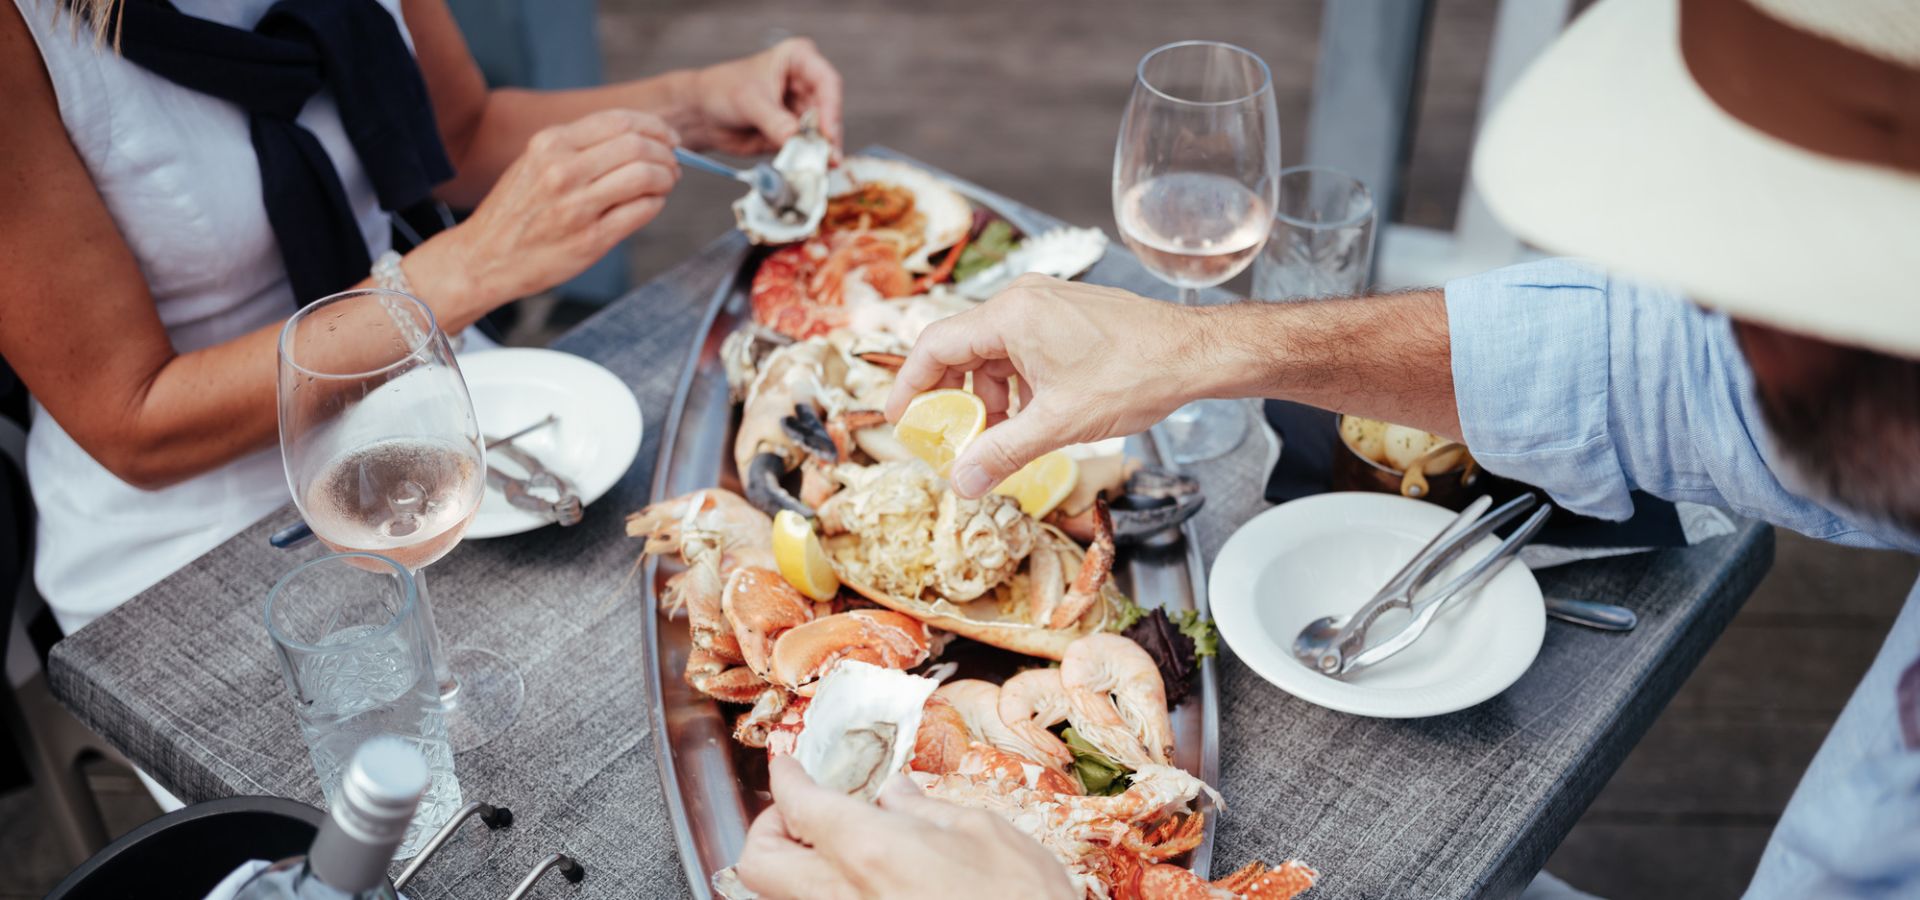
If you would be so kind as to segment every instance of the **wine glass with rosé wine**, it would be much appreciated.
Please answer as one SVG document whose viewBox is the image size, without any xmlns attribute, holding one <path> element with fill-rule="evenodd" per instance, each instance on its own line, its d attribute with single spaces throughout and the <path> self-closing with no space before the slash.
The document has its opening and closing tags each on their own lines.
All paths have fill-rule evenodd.
<svg viewBox="0 0 1920 900">
<path fill-rule="evenodd" d="M 449 343 L 429 307 L 407 293 L 366 288 L 332 295 L 304 307 L 286 323 L 279 341 L 277 386 L 280 443 L 286 475 L 296 505 L 318 539 L 336 551 L 373 553 L 391 559 L 414 574 L 441 702 L 446 706 L 449 734 L 455 751 L 472 750 L 504 732 L 517 718 L 524 699 L 524 682 L 517 667 L 503 655 L 474 647 L 445 647 L 437 629 L 422 570 L 454 549 L 478 509 L 484 488 L 485 452 L 469 394 Z"/>
<path fill-rule="evenodd" d="M 1237 46 L 1212 41 L 1184 41 L 1156 48 L 1142 58 L 1117 141 L 1111 192 L 1121 238 L 1149 271 L 1179 290 L 1183 304 L 1199 305 L 1201 289 L 1218 285 L 1240 273 L 1253 261 L 1268 237 L 1278 196 L 1279 142 L 1277 112 L 1269 68 L 1259 56 Z M 1219 457 L 1240 445 L 1248 429 L 1245 405 L 1231 400 L 1201 400 L 1183 406 L 1165 420 L 1175 462 L 1186 463 Z"/>
</svg>

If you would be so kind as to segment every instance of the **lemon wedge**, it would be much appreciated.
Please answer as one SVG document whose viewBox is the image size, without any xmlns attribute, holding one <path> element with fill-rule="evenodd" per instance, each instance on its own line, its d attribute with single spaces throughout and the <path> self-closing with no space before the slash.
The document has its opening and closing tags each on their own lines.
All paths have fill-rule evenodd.
<svg viewBox="0 0 1920 900">
<path fill-rule="evenodd" d="M 1074 491 L 1079 479 L 1079 465 L 1074 458 L 1060 451 L 1053 451 L 1034 460 L 1003 481 L 993 492 L 1017 499 L 1024 514 L 1039 520 L 1052 511 Z"/>
<path fill-rule="evenodd" d="M 967 391 L 956 389 L 940 389 L 921 394 L 912 400 L 895 426 L 895 435 L 908 450 L 934 468 L 940 475 L 945 476 L 953 462 L 965 447 L 985 429 L 987 409 L 980 399 Z"/>
<path fill-rule="evenodd" d="M 780 510 L 773 520 L 772 549 L 780 573 L 789 583 L 803 594 L 816 601 L 832 600 L 838 592 L 840 582 L 826 555 L 810 521 L 792 510 Z"/>
</svg>

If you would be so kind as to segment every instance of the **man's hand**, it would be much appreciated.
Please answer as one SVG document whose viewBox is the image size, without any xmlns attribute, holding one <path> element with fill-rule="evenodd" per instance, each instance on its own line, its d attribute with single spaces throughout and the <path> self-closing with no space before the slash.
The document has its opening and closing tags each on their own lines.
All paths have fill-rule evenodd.
<svg viewBox="0 0 1920 900">
<path fill-rule="evenodd" d="M 899 775 L 882 791 L 878 808 L 814 784 L 791 757 L 778 757 L 769 765 L 774 806 L 754 821 L 735 870 L 745 885 L 770 900 L 859 900 L 906 897 L 941 900 L 982 897 L 1070 900 L 1076 896 L 1062 864 L 1040 845 L 991 813 L 965 809 L 928 798 Z"/>
<path fill-rule="evenodd" d="M 979 497 L 1034 458 L 1066 445 L 1132 434 L 1150 427 L 1187 400 L 1206 395 L 1214 382 L 1205 373 L 1220 360 L 1199 329 L 1205 312 L 1145 298 L 1121 290 L 1027 275 L 979 308 L 930 325 L 920 336 L 900 373 L 886 407 L 890 419 L 897 420 L 913 396 L 931 389 L 961 387 L 968 372 L 973 374 L 973 390 L 987 405 L 991 426 L 967 447 L 952 469 L 951 486 L 961 497 Z M 1006 417 L 1011 392 L 1017 390 L 1024 401 L 1018 416 Z"/>
<path fill-rule="evenodd" d="M 842 77 L 807 37 L 788 38 L 759 54 L 698 70 L 692 73 L 690 99 L 692 108 L 684 131 L 690 147 L 747 156 L 774 152 L 799 130 L 799 116 L 809 110 L 817 110 L 821 132 L 837 146 L 842 138 Z"/>
</svg>

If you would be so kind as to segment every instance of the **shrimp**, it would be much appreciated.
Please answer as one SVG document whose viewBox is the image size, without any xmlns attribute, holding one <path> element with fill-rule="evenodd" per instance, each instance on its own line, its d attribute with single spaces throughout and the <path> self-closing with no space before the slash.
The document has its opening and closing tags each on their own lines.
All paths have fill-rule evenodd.
<svg viewBox="0 0 1920 900">
<path fill-rule="evenodd" d="M 1039 745 L 1010 726 L 1001 716 L 1001 687 L 972 678 L 945 683 L 934 694 L 948 701 L 958 711 L 972 733 L 989 746 L 1032 762 L 1063 771 L 1072 761 L 1071 752 L 1065 752 L 1063 757 L 1044 745 Z M 1067 748 L 1051 735 L 1046 735 L 1062 752 Z"/>
<path fill-rule="evenodd" d="M 1069 705 L 1068 718 L 1077 734 L 1115 761 L 1133 769 L 1167 765 L 1173 750 L 1172 729 L 1163 682 L 1153 659 L 1131 639 L 1111 634 L 1094 634 L 1075 641 L 1065 652 L 1060 672 Z"/>
<path fill-rule="evenodd" d="M 1037 761 L 1048 762 L 1063 768 L 1073 763 L 1073 753 L 1048 729 L 1068 719 L 1068 704 L 1059 669 L 1040 668 L 1017 673 L 1001 685 L 998 703 L 998 716 L 1013 733 L 1040 755 L 1034 757 Z"/>
<path fill-rule="evenodd" d="M 1076 795 L 1080 793 L 1078 781 L 1058 770 L 1045 767 L 1020 754 L 1004 751 L 976 741 L 961 758 L 954 772 L 960 775 L 993 782 L 1017 783 L 1044 795 Z"/>
</svg>

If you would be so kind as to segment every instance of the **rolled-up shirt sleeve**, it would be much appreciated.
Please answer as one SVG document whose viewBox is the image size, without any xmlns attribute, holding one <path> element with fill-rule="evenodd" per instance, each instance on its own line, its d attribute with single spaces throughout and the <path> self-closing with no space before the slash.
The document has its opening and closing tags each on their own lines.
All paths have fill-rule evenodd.
<svg viewBox="0 0 1920 900">
<path fill-rule="evenodd" d="M 1455 391 L 1463 435 L 1477 460 L 1489 471 L 1543 488 L 1564 508 L 1586 515 L 1621 521 L 1631 514 L 1630 491 L 1718 506 L 1839 544 L 1920 548 L 1913 537 L 1851 520 L 1783 487 L 1757 405 L 1750 372 L 1726 317 L 1700 309 L 1677 293 L 1616 278 L 1600 267 L 1574 260 L 1554 259 L 1521 264 L 1449 282 L 1445 287 Z"/>
</svg>

